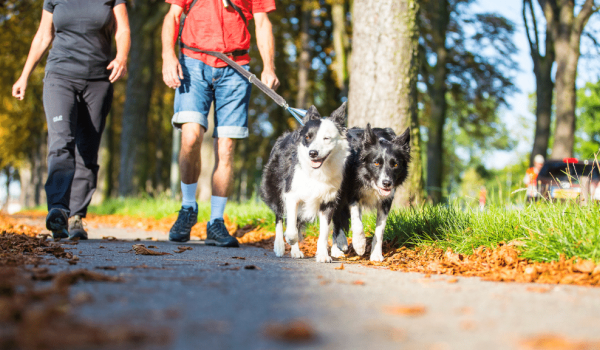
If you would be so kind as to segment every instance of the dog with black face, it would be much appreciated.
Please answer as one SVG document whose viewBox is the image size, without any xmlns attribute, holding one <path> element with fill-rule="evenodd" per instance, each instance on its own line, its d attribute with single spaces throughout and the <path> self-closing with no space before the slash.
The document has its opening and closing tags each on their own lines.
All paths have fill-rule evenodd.
<svg viewBox="0 0 600 350">
<path fill-rule="evenodd" d="M 333 245 L 331 251 L 332 257 L 343 257 L 348 248 L 345 232 L 349 232 L 350 220 L 352 224 L 353 244 L 355 252 L 359 255 L 363 255 L 366 249 L 366 240 L 362 222 L 362 210 L 367 209 L 377 209 L 377 218 L 370 259 L 372 261 L 383 261 L 382 248 L 383 234 L 396 189 L 404 182 L 408 174 L 408 166 L 411 159 L 410 154 L 410 128 L 398 137 L 391 128 L 372 128 L 369 123 L 365 129 L 353 128 L 347 131 L 347 138 L 351 147 L 351 154 L 347 161 L 343 182 L 340 194 L 340 199 L 334 213 Z"/>
<path fill-rule="evenodd" d="M 285 238 L 292 247 L 291 254 L 292 258 L 302 258 L 303 254 L 299 248 L 298 243 L 303 225 L 320 217 L 320 234 L 318 240 L 316 258 L 317 262 L 332 262 L 328 250 L 328 237 L 330 225 L 344 174 L 344 166 L 349 153 L 349 145 L 346 137 L 345 118 L 346 102 L 328 117 L 322 119 L 316 108 L 311 106 L 303 120 L 304 126 L 290 133 L 285 133 L 277 139 L 263 172 L 261 187 L 261 199 L 274 211 L 276 218 L 276 232 L 274 251 L 279 258 L 285 254 L 285 246 L 283 228 L 283 218 L 286 218 Z"/>
</svg>

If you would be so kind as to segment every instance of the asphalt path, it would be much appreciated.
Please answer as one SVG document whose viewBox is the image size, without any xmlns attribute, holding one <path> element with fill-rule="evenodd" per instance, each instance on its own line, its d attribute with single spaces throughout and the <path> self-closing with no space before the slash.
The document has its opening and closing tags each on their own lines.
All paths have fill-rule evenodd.
<svg viewBox="0 0 600 350">
<path fill-rule="evenodd" d="M 71 288 L 72 295 L 91 294 L 92 300 L 75 308 L 74 313 L 82 319 L 102 324 L 133 324 L 147 328 L 166 330 L 172 335 L 170 345 L 145 344 L 142 348 L 189 349 L 504 349 L 523 348 L 524 341 L 543 335 L 556 335 L 572 341 L 600 341 L 600 289 L 584 287 L 488 282 L 479 279 L 397 272 L 352 264 L 330 263 L 316 263 L 314 259 L 277 258 L 272 251 L 253 247 L 221 248 L 206 246 L 198 240 L 184 245 L 167 242 L 166 233 L 109 228 L 90 229 L 90 240 L 67 248 L 81 259 L 73 267 L 63 259 L 50 266 L 54 272 L 84 268 L 123 278 L 121 283 L 81 282 Z M 311 341 L 293 342 L 273 336 L 270 326 L 300 320 L 312 329 L 314 337 Z M 154 256 L 136 255 L 132 250 L 132 244 L 154 245 L 156 251 L 169 252 L 173 255 Z M 178 246 L 189 246 L 193 249 L 174 254 Z M 119 241 L 101 240 L 102 236 L 115 236 Z M 108 266 L 115 270 L 100 270 L 96 268 Z"/>
</svg>

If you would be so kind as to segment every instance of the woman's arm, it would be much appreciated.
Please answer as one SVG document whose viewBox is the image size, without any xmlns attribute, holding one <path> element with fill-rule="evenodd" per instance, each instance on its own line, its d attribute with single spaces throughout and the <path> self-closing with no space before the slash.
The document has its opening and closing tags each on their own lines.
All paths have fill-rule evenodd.
<svg viewBox="0 0 600 350">
<path fill-rule="evenodd" d="M 43 10 L 40 24 L 32 43 L 24 68 L 20 77 L 13 86 L 12 95 L 19 100 L 23 100 L 27 86 L 27 82 L 29 77 L 54 39 L 54 29 L 52 20 L 53 14 L 45 10 Z"/>
<path fill-rule="evenodd" d="M 127 71 L 127 61 L 131 43 L 130 36 L 130 29 L 127 10 L 125 4 L 119 4 L 112 9 L 116 20 L 116 28 L 115 37 L 117 49 L 117 53 L 116 57 L 107 67 L 107 69 L 112 71 L 109 77 L 110 82 L 113 83 L 125 75 Z"/>
</svg>

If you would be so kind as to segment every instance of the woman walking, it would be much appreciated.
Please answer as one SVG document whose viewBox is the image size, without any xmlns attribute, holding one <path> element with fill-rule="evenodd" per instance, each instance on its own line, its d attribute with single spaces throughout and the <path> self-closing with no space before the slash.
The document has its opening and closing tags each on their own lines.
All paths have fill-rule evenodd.
<svg viewBox="0 0 600 350">
<path fill-rule="evenodd" d="M 43 101 L 48 128 L 48 176 L 45 186 L 49 213 L 46 218 L 46 226 L 53 234 L 53 238 L 87 239 L 87 233 L 83 228 L 81 219 L 85 217 L 92 195 L 96 189 L 97 177 L 99 167 L 97 163 L 99 146 L 106 119 L 111 107 L 113 94 L 112 84 L 125 75 L 130 43 L 130 32 L 125 0 L 98 1 L 94 0 L 45 0 L 40 25 L 32 43 L 22 74 L 13 87 L 13 96 L 20 100 L 24 99 L 28 78 L 52 42 L 53 44 L 46 63 L 43 93 Z M 114 32 L 117 50 L 116 58 L 111 61 L 111 45 Z"/>
</svg>

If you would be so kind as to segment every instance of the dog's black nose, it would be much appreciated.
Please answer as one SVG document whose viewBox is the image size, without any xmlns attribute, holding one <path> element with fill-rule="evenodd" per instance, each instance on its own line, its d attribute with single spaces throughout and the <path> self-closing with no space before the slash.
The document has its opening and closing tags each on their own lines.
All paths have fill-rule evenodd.
<svg viewBox="0 0 600 350">
<path fill-rule="evenodd" d="M 384 180 L 383 179 L 382 184 L 385 188 L 387 188 L 391 187 L 392 183 L 390 180 Z"/>
<path fill-rule="evenodd" d="M 309 156 L 312 158 L 317 158 L 318 156 L 318 151 L 312 150 L 309 151 Z"/>
</svg>

